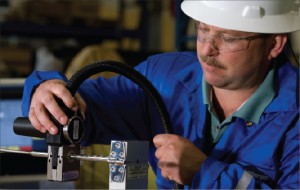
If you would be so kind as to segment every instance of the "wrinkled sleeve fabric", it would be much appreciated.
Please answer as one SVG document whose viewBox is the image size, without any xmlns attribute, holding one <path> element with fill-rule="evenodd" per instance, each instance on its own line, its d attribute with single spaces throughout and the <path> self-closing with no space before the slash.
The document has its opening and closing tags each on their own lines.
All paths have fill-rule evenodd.
<svg viewBox="0 0 300 190">
<path fill-rule="evenodd" d="M 24 85 L 22 101 L 22 113 L 24 117 L 28 117 L 29 109 L 30 109 L 31 97 L 35 90 L 38 85 L 47 80 L 54 79 L 60 79 L 66 81 L 67 81 L 67 79 L 62 73 L 53 71 L 34 71 L 25 81 Z"/>
<path fill-rule="evenodd" d="M 278 186 L 275 188 L 290 189 L 300 189 L 300 173 L 299 169 L 300 163 L 300 128 L 299 113 L 298 111 L 297 117 L 297 121 L 294 127 L 288 132 L 286 136 L 286 140 L 283 145 L 283 149 L 282 156 L 280 160 L 281 165 L 280 166 L 280 175 L 278 181 Z"/>
<path fill-rule="evenodd" d="M 222 161 L 217 160 L 212 157 L 208 157 L 201 167 L 197 174 L 195 175 L 192 186 L 193 189 L 208 189 L 206 188 L 213 189 L 233 189 L 231 188 L 244 189 L 253 188 L 255 182 L 252 176 L 243 169 L 243 167 L 235 163 L 229 164 Z"/>
<path fill-rule="evenodd" d="M 299 129 L 300 123 L 298 119 L 286 134 L 281 146 L 283 146 L 281 156 L 273 159 L 278 159 L 279 168 L 278 175 L 271 180 L 264 177 L 251 172 L 243 165 L 246 163 L 227 163 L 223 161 L 218 160 L 210 156 L 206 160 L 198 171 L 194 178 L 192 185 L 192 189 L 300 189 L 299 180 L 300 179 L 299 172 L 299 167 L 300 163 L 299 159 L 300 155 L 299 156 L 300 149 L 299 142 Z"/>
</svg>

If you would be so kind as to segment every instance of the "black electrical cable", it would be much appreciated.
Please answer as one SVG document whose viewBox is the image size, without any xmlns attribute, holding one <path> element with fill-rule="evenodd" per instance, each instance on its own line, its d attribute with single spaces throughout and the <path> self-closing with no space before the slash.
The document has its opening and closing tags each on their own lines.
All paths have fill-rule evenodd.
<svg viewBox="0 0 300 190">
<path fill-rule="evenodd" d="M 169 115 L 161 97 L 153 85 L 140 73 L 129 66 L 126 65 L 119 62 L 113 61 L 102 61 L 100 62 L 96 62 L 88 65 L 84 67 L 75 73 L 69 80 L 66 85 L 67 88 L 71 93 L 74 96 L 77 90 L 83 81 L 95 74 L 100 73 L 105 71 L 109 71 L 120 74 L 126 77 L 137 84 L 143 89 L 144 93 L 150 97 L 153 102 L 155 107 L 159 114 L 165 133 L 170 134 L 174 133 L 170 121 Z"/>
<path fill-rule="evenodd" d="M 145 94 L 150 97 L 153 102 L 156 109 L 159 114 L 162 123 L 162 127 L 163 127 L 166 134 L 173 134 L 173 129 L 171 125 L 170 118 L 164 103 L 160 95 L 157 91 L 155 87 L 140 73 L 129 66 L 126 65 L 119 62 L 113 61 L 102 61 L 100 62 L 96 62 L 88 65 L 84 67 L 75 73 L 69 80 L 66 85 L 67 88 L 71 93 L 74 96 L 79 87 L 82 83 L 84 81 L 93 75 L 101 72 L 108 71 L 120 74 L 126 77 L 135 83 L 141 88 L 142 88 Z M 183 185 L 181 185 L 175 182 L 175 189 L 183 189 Z"/>
</svg>

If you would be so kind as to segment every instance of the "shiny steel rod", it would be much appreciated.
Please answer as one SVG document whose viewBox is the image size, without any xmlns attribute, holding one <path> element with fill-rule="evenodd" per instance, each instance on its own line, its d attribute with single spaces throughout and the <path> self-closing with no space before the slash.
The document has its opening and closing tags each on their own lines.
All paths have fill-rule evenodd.
<svg viewBox="0 0 300 190">
<path fill-rule="evenodd" d="M 119 164 L 124 164 L 124 161 L 118 160 L 116 158 L 108 157 L 93 156 L 89 155 L 70 155 L 71 158 L 79 160 L 88 161 L 102 161 L 110 163 Z"/>
<path fill-rule="evenodd" d="M 124 164 L 124 161 L 118 160 L 116 158 L 106 157 L 97 156 L 79 155 L 69 155 L 69 157 L 77 160 L 88 161 L 99 161 L 111 163 L 118 164 Z M 8 153 L 12 153 L 23 154 L 30 155 L 36 157 L 48 157 L 48 153 L 44 152 L 26 151 L 17 150 L 7 149 L 0 148 L 0 152 Z"/>
<path fill-rule="evenodd" d="M 36 157 L 48 157 L 48 153 L 41 152 L 29 151 L 31 152 L 27 151 L 16 150 L 8 149 L 4 149 L 2 148 L 1 147 L 0 152 L 10 153 L 25 154 L 30 155 Z"/>
</svg>

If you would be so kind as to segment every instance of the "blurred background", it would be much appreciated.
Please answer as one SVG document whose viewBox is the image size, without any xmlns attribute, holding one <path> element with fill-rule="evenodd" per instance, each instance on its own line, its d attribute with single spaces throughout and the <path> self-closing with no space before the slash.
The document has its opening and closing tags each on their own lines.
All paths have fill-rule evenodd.
<svg viewBox="0 0 300 190">
<path fill-rule="evenodd" d="M 0 77 L 26 77 L 33 69 L 44 70 L 58 70 L 65 72 L 75 56 L 82 50 L 87 47 L 105 45 L 106 48 L 110 48 L 128 64 L 133 65 L 137 64 L 149 54 L 168 51 L 179 50 L 194 49 L 194 41 L 190 46 L 188 42 L 194 37 L 189 35 L 189 29 L 192 35 L 194 28 L 193 24 L 188 28 L 188 20 L 180 10 L 180 0 L 87 0 L 1 0 L 0 15 Z"/>
<path fill-rule="evenodd" d="M 86 48 L 86 53 L 90 51 L 95 52 L 97 48 L 102 48 L 109 49 L 125 63 L 131 65 L 136 65 L 148 55 L 159 52 L 191 50 L 195 50 L 194 24 L 181 12 L 180 7 L 181 0 L 78 0 L 0 0 L 0 78 L 27 77 L 33 69 L 42 70 L 57 70 L 65 72 L 77 54 Z M 300 41 L 299 36 L 299 32 L 291 34 L 291 45 L 292 44 L 297 58 L 299 59 L 299 47 Z"/>
</svg>

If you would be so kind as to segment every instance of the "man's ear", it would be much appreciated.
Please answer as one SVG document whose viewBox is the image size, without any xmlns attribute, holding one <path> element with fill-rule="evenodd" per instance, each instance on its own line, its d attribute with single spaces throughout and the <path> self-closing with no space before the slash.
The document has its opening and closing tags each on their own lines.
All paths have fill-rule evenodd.
<svg viewBox="0 0 300 190">
<path fill-rule="evenodd" d="M 270 50 L 269 57 L 267 57 L 271 60 L 275 58 L 282 52 L 285 45 L 287 41 L 287 35 L 285 34 L 276 34 L 273 39 L 273 43 Z"/>
</svg>

